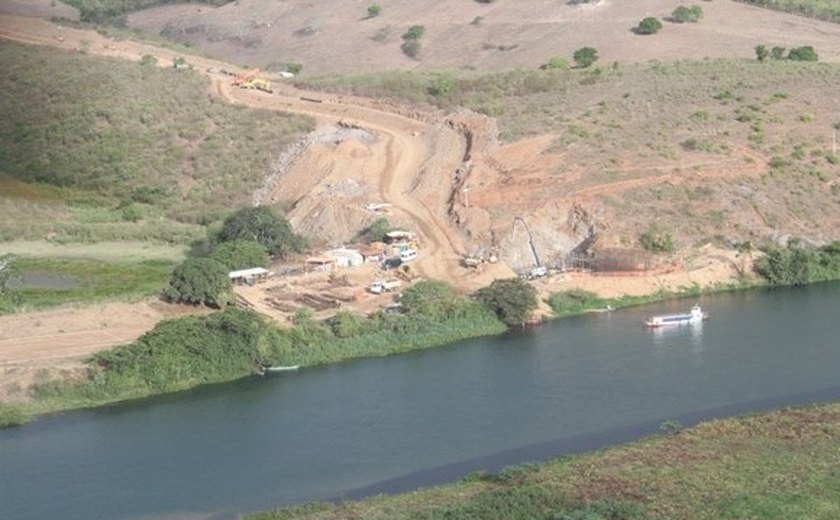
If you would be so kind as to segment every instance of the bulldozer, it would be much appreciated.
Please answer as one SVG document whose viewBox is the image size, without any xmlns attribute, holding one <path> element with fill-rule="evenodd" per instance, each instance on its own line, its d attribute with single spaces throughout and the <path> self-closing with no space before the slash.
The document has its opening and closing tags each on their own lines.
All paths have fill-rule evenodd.
<svg viewBox="0 0 840 520">
<path fill-rule="evenodd" d="M 264 78 L 260 77 L 260 69 L 253 69 L 255 70 L 248 71 L 235 75 L 233 82 L 233 85 L 241 88 L 250 89 L 255 89 L 270 93 L 272 93 L 271 85 L 270 81 Z"/>
</svg>

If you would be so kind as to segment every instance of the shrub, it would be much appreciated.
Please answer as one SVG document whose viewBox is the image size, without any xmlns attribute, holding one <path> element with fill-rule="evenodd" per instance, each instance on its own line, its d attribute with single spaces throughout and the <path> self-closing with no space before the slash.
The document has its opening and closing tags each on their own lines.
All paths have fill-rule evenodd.
<svg viewBox="0 0 840 520">
<path fill-rule="evenodd" d="M 804 46 L 802 47 L 794 48 L 789 51 L 788 56 L 788 60 L 799 61 L 818 62 L 818 55 L 811 46 Z"/>
<path fill-rule="evenodd" d="M 543 69 L 554 70 L 565 70 L 569 68 L 569 62 L 564 58 L 555 56 L 550 58 L 546 64 L 542 66 Z"/>
<path fill-rule="evenodd" d="M 575 51 L 573 55 L 573 60 L 579 68 L 588 68 L 598 60 L 598 53 L 596 49 L 591 47 L 584 47 Z"/>
<path fill-rule="evenodd" d="M 28 414 L 16 406 L 10 404 L 0 403 L 0 429 L 7 428 L 24 424 L 29 420 Z"/>
<path fill-rule="evenodd" d="M 757 273 L 767 280 L 771 285 L 801 285 L 809 283 L 840 279 L 840 241 L 836 241 L 828 245 L 820 247 L 805 246 L 801 241 L 793 239 L 789 241 L 786 247 L 774 246 L 765 251 L 766 255 L 756 260 L 754 267 Z"/>
<path fill-rule="evenodd" d="M 443 96 L 449 93 L 455 85 L 455 80 L 450 74 L 442 74 L 436 78 L 428 90 L 429 94 L 436 96 Z"/>
<path fill-rule="evenodd" d="M 649 35 L 654 34 L 662 29 L 662 24 L 657 18 L 653 17 L 646 17 L 640 21 L 638 25 L 635 30 L 636 34 Z"/>
<path fill-rule="evenodd" d="M 476 297 L 491 310 L 496 313 L 500 320 L 509 326 L 522 326 L 531 314 L 538 306 L 537 294 L 535 288 L 526 282 L 518 278 L 496 279 L 488 286 L 481 289 L 476 293 Z"/>
<path fill-rule="evenodd" d="M 250 268 L 255 267 L 266 267 L 268 264 L 268 255 L 265 247 L 253 240 L 235 240 L 233 241 L 220 243 L 215 246 L 209 256 L 230 271 Z"/>
<path fill-rule="evenodd" d="M 672 14 L 674 21 L 681 23 L 697 23 L 703 16 L 703 11 L 701 7 L 697 5 L 695 5 L 688 7 L 684 6 L 680 6 L 675 9 Z"/>
<path fill-rule="evenodd" d="M 299 63 L 293 62 L 289 62 L 285 64 L 285 69 L 286 71 L 295 75 L 299 75 L 302 70 L 303 66 Z"/>
<path fill-rule="evenodd" d="M 659 254 L 669 254 L 674 252 L 675 250 L 671 233 L 664 231 L 657 226 L 653 226 L 641 234 L 639 239 L 643 248 L 648 251 Z"/>
<path fill-rule="evenodd" d="M 400 301 L 407 314 L 412 315 L 420 315 L 440 319 L 450 315 L 462 300 L 453 287 L 445 282 L 429 280 L 424 280 L 403 291 Z"/>
<path fill-rule="evenodd" d="M 227 268 L 212 258 L 188 258 L 174 270 L 170 281 L 170 285 L 163 293 L 170 301 L 204 305 L 222 308 L 233 301 L 233 296 Z"/>
<path fill-rule="evenodd" d="M 426 30 L 424 26 L 420 25 L 412 25 L 402 37 L 405 40 L 419 40 L 424 35 Z"/>
<path fill-rule="evenodd" d="M 169 391 L 202 382 L 210 382 L 235 378 L 253 371 L 257 364 L 263 363 L 276 334 L 275 329 L 267 324 L 258 314 L 233 308 L 205 316 L 193 316 L 161 322 L 135 342 L 96 354 L 92 360 L 102 372 L 87 384 L 92 385 L 100 384 L 114 390 L 138 385 L 158 391 Z"/>
<path fill-rule="evenodd" d="M 597 294 L 581 289 L 571 289 L 569 290 L 550 294 L 547 302 L 554 312 L 559 315 L 579 313 L 591 308 L 602 307 L 605 305 L 604 300 L 598 298 Z"/>
<path fill-rule="evenodd" d="M 382 9 L 381 5 L 377 4 L 371 4 L 367 9 L 367 13 L 370 18 L 376 17 L 380 14 Z"/>
<path fill-rule="evenodd" d="M 263 206 L 242 208 L 226 218 L 218 235 L 219 241 L 249 240 L 259 242 L 272 256 L 284 257 L 293 252 L 299 251 L 303 245 L 302 239 L 294 233 L 288 221 L 283 217 L 276 215 L 269 207 Z"/>
<path fill-rule="evenodd" d="M 774 46 L 771 50 L 771 57 L 776 60 L 780 60 L 785 58 L 784 57 L 785 47 Z"/>
<path fill-rule="evenodd" d="M 148 54 L 143 54 L 139 62 L 140 65 L 145 66 L 152 66 L 157 64 L 157 59 L 154 55 Z"/>
<path fill-rule="evenodd" d="M 401 49 L 403 53 L 412 58 L 416 58 L 419 54 L 421 49 L 421 43 L 417 40 L 412 39 L 404 41 L 401 45 Z"/>
<path fill-rule="evenodd" d="M 341 311 L 327 321 L 332 332 L 337 338 L 348 338 L 361 335 L 365 331 L 363 318 L 349 311 Z"/>
<path fill-rule="evenodd" d="M 384 240 L 386 234 L 392 230 L 389 220 L 385 217 L 379 217 L 357 234 L 357 238 L 369 242 L 375 242 Z"/>
<path fill-rule="evenodd" d="M 758 61 L 762 62 L 766 60 L 769 56 L 770 52 L 765 45 L 759 45 L 755 47 L 756 57 Z"/>
</svg>

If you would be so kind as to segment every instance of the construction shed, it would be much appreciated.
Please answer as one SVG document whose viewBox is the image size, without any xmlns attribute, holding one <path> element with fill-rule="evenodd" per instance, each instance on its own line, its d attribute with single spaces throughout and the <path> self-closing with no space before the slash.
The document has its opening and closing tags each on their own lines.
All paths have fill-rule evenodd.
<svg viewBox="0 0 840 520">
<path fill-rule="evenodd" d="M 364 263 L 364 258 L 357 249 L 340 248 L 325 252 L 325 255 L 334 259 L 337 266 L 345 268 L 362 266 Z"/>
<path fill-rule="evenodd" d="M 230 280 L 239 285 L 245 284 L 252 285 L 269 277 L 272 274 L 267 269 L 258 267 L 228 272 Z"/>
<path fill-rule="evenodd" d="M 358 250 L 364 259 L 365 262 L 372 263 L 378 263 L 386 257 L 386 244 L 374 242 L 369 245 L 359 247 Z"/>
<path fill-rule="evenodd" d="M 304 270 L 307 272 L 331 272 L 335 267 L 335 259 L 327 256 L 318 256 L 316 257 L 310 257 L 305 260 Z"/>
</svg>

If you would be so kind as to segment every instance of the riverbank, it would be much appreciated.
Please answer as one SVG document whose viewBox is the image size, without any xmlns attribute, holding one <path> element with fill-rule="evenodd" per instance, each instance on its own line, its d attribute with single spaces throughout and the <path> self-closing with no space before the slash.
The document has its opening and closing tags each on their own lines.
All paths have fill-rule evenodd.
<svg viewBox="0 0 840 520">
<path fill-rule="evenodd" d="M 202 385 L 228 382 L 254 375 L 259 365 L 298 365 L 303 368 L 361 358 L 384 356 L 426 348 L 436 347 L 472 338 L 500 334 L 507 329 L 488 309 L 466 297 L 450 293 L 426 297 L 424 310 L 402 314 L 379 313 L 369 320 L 344 311 L 326 322 L 319 322 L 304 314 L 298 317 L 292 329 L 280 329 L 255 313 L 231 308 L 211 315 L 185 317 L 161 322 L 133 343 L 95 353 L 69 377 L 42 378 L 33 384 L 33 401 L 20 403 L 0 403 L 0 427 L 20 426 L 36 415 L 98 406 L 181 391 Z"/>
<path fill-rule="evenodd" d="M 662 424 L 665 434 L 593 453 L 571 456 L 540 464 L 525 464 L 509 467 L 495 475 L 473 474 L 456 483 L 393 496 L 382 496 L 339 504 L 320 503 L 250 515 L 248 520 L 332 520 L 353 518 L 407 520 L 440 518 L 465 519 L 503 518 L 507 520 L 545 518 L 580 519 L 619 519 L 629 520 L 659 518 L 685 519 L 758 518 L 765 520 L 796 518 L 828 519 L 840 517 L 840 451 L 836 450 L 840 432 L 840 402 L 706 422 L 682 431 L 677 424 Z"/>
<path fill-rule="evenodd" d="M 464 340 L 503 333 L 508 329 L 486 309 L 460 295 L 442 311 L 408 316 L 381 314 L 372 320 L 363 320 L 352 314 L 344 312 L 330 322 L 317 322 L 309 318 L 303 319 L 289 330 L 277 329 L 255 315 L 252 326 L 258 328 L 263 339 L 253 339 L 253 345 L 244 345 L 238 355 L 219 354 L 224 363 L 215 362 L 206 366 L 200 359 L 208 342 L 200 339 L 202 335 L 186 334 L 175 323 L 180 322 L 186 328 L 194 322 L 206 327 L 217 318 L 210 316 L 192 316 L 162 322 L 133 343 L 106 350 L 91 351 L 91 358 L 63 360 L 59 370 L 31 370 L 14 372 L 26 376 L 22 383 L 29 385 L 31 398 L 23 401 L 0 402 L 0 427 L 18 426 L 38 415 L 98 406 L 185 390 L 204 384 L 217 384 L 252 376 L 257 364 L 298 365 L 303 368 L 361 358 L 385 356 L 414 350 L 444 346 Z M 759 285 L 743 280 L 727 284 L 721 282 L 707 288 L 697 285 L 671 290 L 661 288 L 649 295 L 602 298 L 592 293 L 574 289 L 542 296 L 553 312 L 547 319 L 558 319 L 595 311 L 624 308 L 673 299 L 696 297 L 709 293 L 752 288 Z M 192 347 L 185 345 L 190 354 L 179 353 L 173 360 L 158 350 L 157 359 L 146 359 L 155 368 L 143 377 L 136 375 L 148 367 L 128 365 L 140 362 L 136 354 L 126 354 L 148 347 L 147 338 L 159 338 L 162 332 L 164 343 L 182 345 L 183 335 L 197 343 Z M 111 358 L 127 361 L 120 369 L 132 375 L 122 375 L 113 382 Z M 226 341 L 238 343 L 248 332 L 243 330 L 243 336 L 232 335 Z M 180 367 L 197 365 L 198 369 L 186 372 Z"/>
</svg>

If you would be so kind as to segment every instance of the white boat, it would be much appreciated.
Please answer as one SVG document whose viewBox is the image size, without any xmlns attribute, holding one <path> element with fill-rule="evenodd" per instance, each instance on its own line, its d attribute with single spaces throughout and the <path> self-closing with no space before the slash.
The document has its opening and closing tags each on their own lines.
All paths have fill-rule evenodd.
<svg viewBox="0 0 840 520">
<path fill-rule="evenodd" d="M 260 365 L 258 371 L 258 375 L 263 375 L 267 373 L 273 373 L 289 371 L 295 371 L 299 369 L 299 365 L 281 366 L 270 366 Z"/>
<path fill-rule="evenodd" d="M 268 372 L 291 371 L 298 370 L 300 365 L 291 365 L 289 366 L 269 366 L 264 368 Z"/>
<path fill-rule="evenodd" d="M 686 325 L 701 322 L 706 319 L 708 319 L 708 315 L 704 313 L 699 305 L 696 305 L 687 313 L 653 316 L 645 318 L 644 321 L 645 326 L 652 328 L 656 328 L 670 326 Z"/>
</svg>

